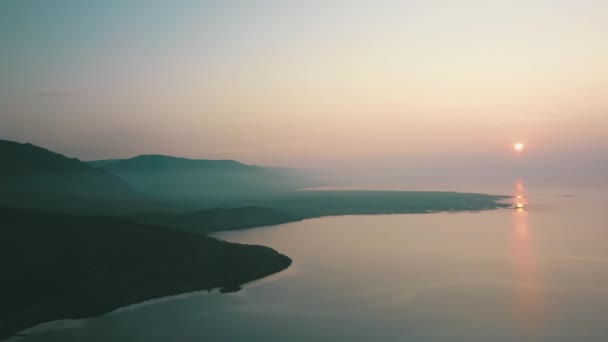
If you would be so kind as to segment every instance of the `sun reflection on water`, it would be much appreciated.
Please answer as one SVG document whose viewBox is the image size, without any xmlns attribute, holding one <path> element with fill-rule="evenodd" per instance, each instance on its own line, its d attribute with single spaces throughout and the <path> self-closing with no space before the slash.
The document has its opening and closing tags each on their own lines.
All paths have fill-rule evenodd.
<svg viewBox="0 0 608 342">
<path fill-rule="evenodd" d="M 529 212 L 525 210 L 527 203 L 526 191 L 522 181 L 517 179 L 514 200 L 516 209 L 513 213 L 512 244 L 512 256 L 517 285 L 515 292 L 515 314 L 524 333 L 528 335 L 536 335 L 541 332 L 541 328 L 543 316 L 543 289 L 541 277 L 537 263 L 536 252 L 534 248 L 533 231 L 531 228 L 529 220 Z"/>
</svg>

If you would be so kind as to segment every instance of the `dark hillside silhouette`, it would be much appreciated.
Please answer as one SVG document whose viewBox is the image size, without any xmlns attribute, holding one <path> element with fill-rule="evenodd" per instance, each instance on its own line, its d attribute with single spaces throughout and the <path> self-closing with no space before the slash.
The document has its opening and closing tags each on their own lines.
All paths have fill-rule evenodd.
<svg viewBox="0 0 608 342">
<path fill-rule="evenodd" d="M 54 211 L 86 213 L 111 213 L 136 211 L 148 209 L 150 205 L 142 195 L 117 176 L 86 164 L 75 158 L 69 158 L 62 155 L 31 144 L 24 144 L 0 139 L 0 156 L 3 164 L 0 170 L 0 205 Z"/>
<path fill-rule="evenodd" d="M 142 156 L 126 160 L 113 160 L 85 163 L 30 144 L 0 141 L 0 156 L 3 163 L 0 173 L 0 262 L 2 291 L 0 297 L 0 338 L 40 323 L 57 319 L 95 316 L 144 300 L 203 289 L 222 288 L 222 292 L 235 292 L 246 282 L 272 274 L 288 267 L 292 260 L 267 247 L 243 245 L 218 240 L 204 235 L 214 232 L 272 225 L 328 215 L 405 213 L 482 210 L 508 206 L 497 201 L 505 197 L 469 193 L 352 191 L 293 191 L 302 179 L 283 175 L 280 171 L 228 161 L 193 160 L 156 155 Z"/>
<path fill-rule="evenodd" d="M 0 298 L 0 339 L 35 324 L 57 319 L 97 316 L 123 306 L 154 298 L 186 292 L 226 287 L 230 289 L 287 268 L 292 260 L 268 247 L 231 243 L 204 236 L 128 222 L 114 218 L 43 213 L 0 207 L 0 216 L 3 220 L 0 254 L 0 282 L 2 286 Z"/>
</svg>

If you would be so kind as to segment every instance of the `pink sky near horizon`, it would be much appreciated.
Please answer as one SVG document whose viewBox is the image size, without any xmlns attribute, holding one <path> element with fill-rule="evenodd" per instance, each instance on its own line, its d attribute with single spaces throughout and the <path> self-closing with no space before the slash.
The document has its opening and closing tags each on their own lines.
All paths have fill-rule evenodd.
<svg viewBox="0 0 608 342">
<path fill-rule="evenodd" d="M 86 4 L 58 4 L 53 11 L 35 11 L 31 8 L 17 8 L 0 40 L 12 55 L 0 58 L 0 71 L 6 71 L 13 80 L 0 82 L 0 138 L 31 142 L 80 159 L 122 158 L 150 152 L 195 158 L 232 159 L 253 164 L 299 167 L 347 167 L 370 161 L 388 166 L 426 159 L 510 159 L 514 142 L 525 142 L 528 157 L 565 159 L 591 153 L 599 156 L 608 152 L 608 49 L 606 42 L 608 4 L 592 1 L 469 1 L 457 2 L 423 1 L 335 2 L 313 1 L 291 5 L 278 1 L 220 3 L 183 1 L 158 5 L 135 1 L 125 3 L 109 1 L 89 9 Z"/>
</svg>

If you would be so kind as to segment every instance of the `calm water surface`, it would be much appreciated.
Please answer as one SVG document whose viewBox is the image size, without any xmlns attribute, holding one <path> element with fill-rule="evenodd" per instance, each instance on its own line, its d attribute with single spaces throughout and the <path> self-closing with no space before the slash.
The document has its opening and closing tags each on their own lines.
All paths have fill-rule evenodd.
<svg viewBox="0 0 608 342">
<path fill-rule="evenodd" d="M 605 193 L 597 189 L 536 188 L 519 182 L 504 187 L 502 191 L 471 189 L 477 191 L 520 195 L 514 202 L 525 206 L 520 210 L 508 209 L 471 213 L 453 213 L 328 217 L 270 227 L 217 234 L 220 238 L 231 241 L 270 246 L 291 257 L 295 262 L 288 270 L 264 280 L 250 284 L 241 292 L 229 295 L 199 293 L 128 308 L 96 319 L 60 323 L 37 329 L 27 338 L 14 340 L 42 341 L 337 341 L 608 341 L 608 216 Z"/>
</svg>

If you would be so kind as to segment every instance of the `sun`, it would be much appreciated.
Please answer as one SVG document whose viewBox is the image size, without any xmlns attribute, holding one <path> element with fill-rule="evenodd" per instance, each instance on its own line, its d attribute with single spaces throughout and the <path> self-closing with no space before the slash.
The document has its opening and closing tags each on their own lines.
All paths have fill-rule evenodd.
<svg viewBox="0 0 608 342">
<path fill-rule="evenodd" d="M 514 149 L 517 151 L 522 151 L 524 148 L 524 144 L 519 142 L 514 144 Z"/>
</svg>

